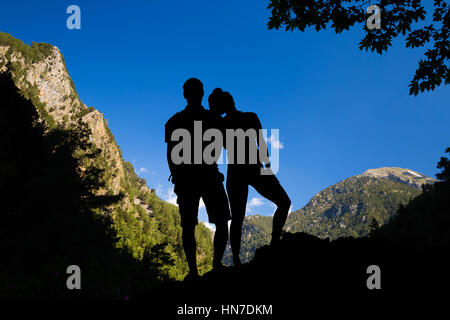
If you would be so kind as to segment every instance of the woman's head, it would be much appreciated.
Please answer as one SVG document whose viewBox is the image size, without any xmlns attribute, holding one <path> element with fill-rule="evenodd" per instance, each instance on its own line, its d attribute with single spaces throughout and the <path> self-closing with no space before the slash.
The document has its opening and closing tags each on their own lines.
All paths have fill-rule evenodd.
<svg viewBox="0 0 450 320">
<path fill-rule="evenodd" d="M 222 95 L 222 101 L 224 112 L 227 113 L 231 112 L 236 110 L 235 102 L 233 96 L 228 92 L 223 92 Z"/>
<path fill-rule="evenodd" d="M 211 111 L 220 115 L 221 115 L 225 112 L 222 110 L 221 103 L 221 96 L 223 92 L 222 89 L 218 88 L 215 88 L 208 98 L 209 108 Z"/>
<path fill-rule="evenodd" d="M 234 100 L 230 93 L 226 92 L 219 88 L 215 88 L 211 94 L 208 99 L 209 103 L 209 106 L 210 110 L 220 115 L 227 113 L 236 109 L 235 106 Z"/>
</svg>

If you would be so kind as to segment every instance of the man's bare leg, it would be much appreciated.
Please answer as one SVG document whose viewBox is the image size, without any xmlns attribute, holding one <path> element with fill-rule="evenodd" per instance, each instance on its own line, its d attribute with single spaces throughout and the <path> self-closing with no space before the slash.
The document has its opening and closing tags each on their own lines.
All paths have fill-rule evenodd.
<svg viewBox="0 0 450 320">
<path fill-rule="evenodd" d="M 198 272 L 196 258 L 196 248 L 195 231 L 195 227 L 189 226 L 190 227 L 184 226 L 182 232 L 182 236 L 183 246 L 186 257 L 190 272 L 189 275 L 192 277 L 198 277 Z"/>
</svg>

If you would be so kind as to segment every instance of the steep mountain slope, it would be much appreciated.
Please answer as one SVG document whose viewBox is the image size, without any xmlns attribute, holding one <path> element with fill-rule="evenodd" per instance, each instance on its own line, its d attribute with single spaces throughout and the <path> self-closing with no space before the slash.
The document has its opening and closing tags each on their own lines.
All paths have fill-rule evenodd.
<svg viewBox="0 0 450 320">
<path fill-rule="evenodd" d="M 396 211 L 401 204 L 405 204 L 410 200 L 420 194 L 421 186 L 426 183 L 432 183 L 436 180 L 412 170 L 392 167 L 387 168 L 370 169 L 359 175 L 348 178 L 317 193 L 302 209 L 292 212 L 287 219 L 285 230 L 289 232 L 305 232 L 321 238 L 335 239 L 341 237 L 360 237 L 368 234 L 370 230 L 370 225 L 374 218 L 379 225 L 384 225 Z M 256 217 L 250 216 L 245 219 L 243 230 L 241 257 L 244 261 L 249 261 L 257 248 L 270 242 L 272 217 Z M 225 260 L 227 264 L 231 264 L 231 253 L 228 247 Z"/>
<path fill-rule="evenodd" d="M 99 195 L 122 195 L 120 202 L 111 206 L 104 214 L 111 212 L 113 227 L 118 233 L 117 247 L 126 249 L 139 261 L 151 255 L 153 249 L 166 252 L 170 257 L 171 263 L 161 267 L 161 272 L 172 278 L 180 279 L 188 272 L 181 244 L 181 228 L 177 207 L 161 200 L 147 186 L 144 180 L 137 176 L 132 165 L 123 159 L 121 151 L 102 114 L 93 107 L 88 107 L 80 100 L 67 70 L 63 56 L 59 49 L 49 44 L 35 43 L 29 46 L 7 34 L 0 32 L 0 73 L 9 73 L 21 94 L 32 102 L 39 115 L 39 121 L 43 123 L 47 133 L 56 130 L 74 128 L 78 126 L 86 126 L 90 133 L 89 139 L 99 151 L 95 156 L 85 160 L 95 163 L 102 171 L 103 187 L 95 191 Z M 198 226 L 199 249 L 199 266 L 202 273 L 210 269 L 212 248 L 210 231 L 202 225 Z"/>
</svg>

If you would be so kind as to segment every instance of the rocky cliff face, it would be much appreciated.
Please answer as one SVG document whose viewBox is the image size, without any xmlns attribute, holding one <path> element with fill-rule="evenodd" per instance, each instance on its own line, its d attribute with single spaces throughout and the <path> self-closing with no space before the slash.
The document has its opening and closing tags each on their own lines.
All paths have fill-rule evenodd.
<svg viewBox="0 0 450 320">
<path fill-rule="evenodd" d="M 30 46 L 8 34 L 0 32 L 0 73 L 8 72 L 22 95 L 31 102 L 38 112 L 40 121 L 46 124 L 44 131 L 50 134 L 57 128 L 78 130 L 80 126 L 89 128 L 90 139 L 99 152 L 95 152 L 95 156 L 90 157 L 83 153 L 77 154 L 87 165 L 91 164 L 102 172 L 104 189 L 96 190 L 97 195 L 124 195 L 119 202 L 99 210 L 91 208 L 94 214 L 111 214 L 112 219 L 111 226 L 116 233 L 115 244 L 117 248 L 124 249 L 135 259 L 153 265 L 161 278 L 182 279 L 188 271 L 181 243 L 181 228 L 178 208 L 160 199 L 147 186 L 144 179 L 138 177 L 131 163 L 125 161 L 122 157 L 121 151 L 108 127 L 103 115 L 92 107 L 87 107 L 79 98 L 65 65 L 64 59 L 59 49 L 49 44 L 41 43 L 34 43 Z M 200 274 L 210 270 L 212 262 L 212 248 L 211 233 L 203 224 L 199 224 L 196 230 L 198 245 L 198 265 Z M 167 260 L 167 264 L 161 262 L 162 257 Z M 84 164 L 79 169 L 84 170 Z"/>
<path fill-rule="evenodd" d="M 63 56 L 57 47 L 45 44 L 35 44 L 30 48 L 19 41 L 6 34 L 1 34 L 0 41 L 0 72 L 10 72 L 17 86 L 21 90 L 22 94 L 31 100 L 37 107 L 41 116 L 47 123 L 49 127 L 61 126 L 66 127 L 78 121 L 87 124 L 92 133 L 91 138 L 94 144 L 102 151 L 100 155 L 106 173 L 108 190 L 102 191 L 114 194 L 118 194 L 121 190 L 121 183 L 125 177 L 121 152 L 107 126 L 103 115 L 97 110 L 88 107 L 81 102 L 66 68 Z"/>
</svg>

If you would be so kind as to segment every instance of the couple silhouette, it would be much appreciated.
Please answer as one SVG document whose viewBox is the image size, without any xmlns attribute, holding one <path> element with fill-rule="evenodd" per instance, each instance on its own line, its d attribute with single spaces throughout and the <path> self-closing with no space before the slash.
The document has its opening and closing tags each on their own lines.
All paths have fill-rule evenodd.
<svg viewBox="0 0 450 320">
<path fill-rule="evenodd" d="M 276 243 L 279 239 L 291 205 L 290 199 L 273 173 L 271 175 L 269 156 L 266 143 L 262 134 L 262 126 L 256 114 L 237 110 L 233 97 L 228 93 L 219 88 L 214 89 L 208 99 L 209 111 L 202 106 L 204 94 L 202 81 L 191 77 L 183 84 L 183 94 L 188 103 L 185 109 L 177 113 L 168 120 L 165 126 L 165 140 L 167 144 L 167 158 L 180 212 L 183 247 L 190 270 L 187 279 L 198 278 L 196 255 L 195 227 L 198 223 L 198 210 L 201 197 L 207 210 L 209 222 L 215 224 L 213 270 L 218 271 L 223 269 L 222 259 L 228 240 L 228 221 L 231 220 L 230 237 L 234 266 L 241 267 L 240 255 L 242 226 L 245 216 L 248 194 L 248 187 L 252 186 L 257 192 L 274 203 L 278 207 L 274 213 L 271 244 Z M 226 191 L 223 184 L 224 176 L 218 169 L 217 162 L 223 149 L 240 141 L 229 141 L 225 139 L 240 139 L 236 136 L 226 135 L 230 130 L 244 132 L 251 130 L 261 133 L 254 136 L 246 136 L 244 147 L 233 152 L 227 151 L 228 161 Z M 216 143 L 216 148 L 211 151 L 215 161 L 199 161 L 208 149 L 209 142 L 203 139 L 198 143 L 190 143 L 192 139 L 180 142 L 181 138 L 180 132 L 185 132 L 191 137 L 199 136 L 198 127 L 199 122 L 203 131 L 212 130 L 219 131 L 224 139 Z M 258 155 L 255 162 L 251 158 L 252 153 Z M 262 174 L 265 169 L 270 174 Z M 186 148 L 179 148 L 181 143 Z"/>
</svg>

